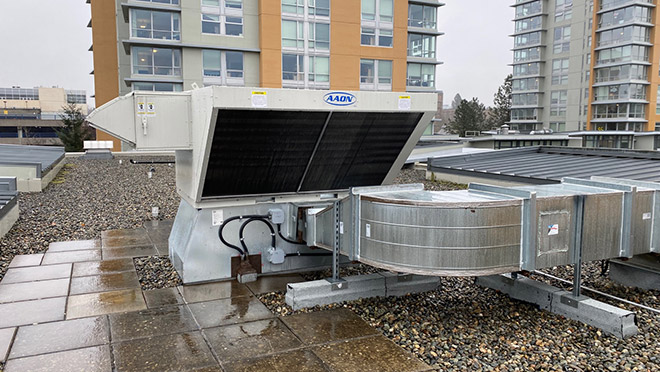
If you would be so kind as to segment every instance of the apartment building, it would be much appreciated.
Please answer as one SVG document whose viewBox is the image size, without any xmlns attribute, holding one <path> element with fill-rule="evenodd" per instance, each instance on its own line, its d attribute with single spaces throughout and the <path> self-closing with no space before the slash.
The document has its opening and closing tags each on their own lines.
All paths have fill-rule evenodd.
<svg viewBox="0 0 660 372">
<path fill-rule="evenodd" d="M 436 92 L 435 72 L 437 64 L 436 37 L 442 34 L 437 27 L 438 8 L 444 5 L 437 0 L 119 0 L 87 0 L 91 5 L 93 42 L 95 91 L 97 106 L 133 90 L 174 91 L 187 90 L 194 86 L 224 85 L 304 89 L 362 90 Z M 115 151 L 120 149 L 119 142 L 105 133 L 97 133 L 98 140 L 115 140 Z"/>
<path fill-rule="evenodd" d="M 654 27 L 657 21 L 656 0 L 516 0 L 514 5 L 513 85 L 511 127 L 525 133 L 535 130 L 548 129 L 555 131 L 611 131 L 638 132 L 660 130 L 658 91 L 660 50 L 654 46 L 658 37 Z"/>
<path fill-rule="evenodd" d="M 7 144 L 35 144 L 44 145 L 61 144 L 55 130 L 62 126 L 61 117 L 63 107 L 69 104 L 75 104 L 86 115 L 88 111 L 86 90 L 68 90 L 56 87 L 48 88 L 44 87 L 26 88 L 15 86 L 8 88 L 0 88 L 0 143 Z"/>
</svg>

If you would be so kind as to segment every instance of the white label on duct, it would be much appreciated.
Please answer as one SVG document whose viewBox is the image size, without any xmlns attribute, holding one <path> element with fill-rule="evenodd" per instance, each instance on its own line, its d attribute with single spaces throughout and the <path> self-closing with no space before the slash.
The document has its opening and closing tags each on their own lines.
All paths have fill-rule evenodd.
<svg viewBox="0 0 660 372">
<path fill-rule="evenodd" d="M 649 212 L 645 213 L 643 213 L 642 218 L 643 220 L 647 220 L 651 219 L 651 213 Z"/>
<path fill-rule="evenodd" d="M 340 233 L 340 234 L 344 234 L 344 226 L 343 222 L 340 221 L 339 227 Z"/>
<path fill-rule="evenodd" d="M 366 224 L 365 233 L 367 238 L 370 238 L 371 236 L 371 231 L 370 224 Z"/>
<path fill-rule="evenodd" d="M 411 97 L 409 96 L 399 96 L 398 105 L 398 109 L 401 110 L 410 110 L 411 108 Z"/>
<path fill-rule="evenodd" d="M 559 228 L 558 224 L 554 224 L 552 225 L 548 225 L 548 234 L 549 236 L 554 235 L 558 235 L 559 233 Z"/>
<path fill-rule="evenodd" d="M 263 108 L 267 107 L 267 93 L 262 91 L 252 91 L 251 101 L 252 105 L 252 107 L 259 107 Z"/>
<path fill-rule="evenodd" d="M 212 210 L 212 225 L 214 226 L 218 226 L 222 224 L 224 220 L 223 215 L 223 211 L 222 209 Z"/>
<path fill-rule="evenodd" d="M 155 106 L 154 103 L 150 102 L 148 102 L 146 106 L 146 115 L 149 116 L 156 116 Z"/>
</svg>

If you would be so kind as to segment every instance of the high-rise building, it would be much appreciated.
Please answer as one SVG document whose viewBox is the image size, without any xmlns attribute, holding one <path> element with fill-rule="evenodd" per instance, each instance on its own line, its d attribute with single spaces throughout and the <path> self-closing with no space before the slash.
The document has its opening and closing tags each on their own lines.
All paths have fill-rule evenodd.
<svg viewBox="0 0 660 372">
<path fill-rule="evenodd" d="M 659 32 L 655 27 L 658 16 L 654 0 L 515 0 L 513 66 L 513 86 L 511 127 L 522 132 L 544 129 L 559 131 L 600 130 L 635 131 L 652 131 L 657 128 L 656 123 L 660 107 L 657 102 L 659 77 L 658 72 L 659 48 L 653 48 Z"/>
<path fill-rule="evenodd" d="M 436 51 L 436 37 L 442 34 L 437 27 L 437 11 L 443 4 L 436 0 L 115 0 L 87 0 L 91 5 L 93 39 L 95 94 L 97 106 L 133 90 L 180 91 L 194 86 L 223 85 L 307 89 L 408 91 L 436 91 L 435 72 L 438 61 Z M 98 140 L 112 139 L 108 134 L 98 133 Z M 120 147 L 115 139 L 115 150 Z"/>
</svg>

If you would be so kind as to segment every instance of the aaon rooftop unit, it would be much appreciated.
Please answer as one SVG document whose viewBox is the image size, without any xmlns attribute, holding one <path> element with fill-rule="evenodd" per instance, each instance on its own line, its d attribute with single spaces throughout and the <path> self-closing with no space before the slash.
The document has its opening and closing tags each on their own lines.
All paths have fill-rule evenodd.
<svg viewBox="0 0 660 372">
<path fill-rule="evenodd" d="M 342 92 L 244 88 L 211 87 L 180 93 L 135 92 L 108 102 L 87 118 L 94 126 L 135 145 L 136 149 L 176 149 L 177 189 L 182 199 L 169 241 L 171 258 L 185 284 L 236 277 L 253 279 L 257 273 L 292 272 L 335 264 L 330 254 L 398 272 L 431 275 L 477 276 L 521 271 L 660 251 L 660 184 L 610 179 L 564 179 L 562 184 L 506 188 L 472 183 L 468 190 L 436 192 L 424 191 L 422 185 L 390 185 L 436 110 L 436 95 L 378 92 Z"/>
<path fill-rule="evenodd" d="M 236 277 L 243 257 L 260 273 L 286 272 L 329 266 L 332 261 L 325 250 L 309 246 L 310 224 L 316 226 L 313 214 L 347 197 L 351 187 L 382 185 L 391 183 L 437 110 L 437 95 L 425 93 L 353 92 L 221 87 L 209 87 L 180 93 L 134 92 L 108 102 L 87 117 L 92 126 L 111 134 L 135 146 L 136 150 L 176 150 L 176 176 L 177 190 L 182 199 L 170 238 L 170 258 L 186 284 Z"/>
</svg>

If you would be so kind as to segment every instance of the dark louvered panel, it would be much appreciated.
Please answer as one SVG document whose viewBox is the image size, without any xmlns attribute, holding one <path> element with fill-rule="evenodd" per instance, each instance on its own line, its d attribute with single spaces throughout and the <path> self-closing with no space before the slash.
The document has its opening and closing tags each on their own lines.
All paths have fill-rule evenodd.
<svg viewBox="0 0 660 372">
<path fill-rule="evenodd" d="M 301 112 L 254 110 L 219 110 L 215 131 L 213 137 L 202 195 L 206 198 L 239 195 L 267 194 L 296 192 L 327 117 L 328 112 Z"/>
<path fill-rule="evenodd" d="M 380 185 L 410 137 L 421 117 L 422 113 L 379 113 L 357 112 L 333 112 L 332 116 L 313 159 L 300 191 L 333 190 L 346 189 L 351 187 Z"/>
</svg>

